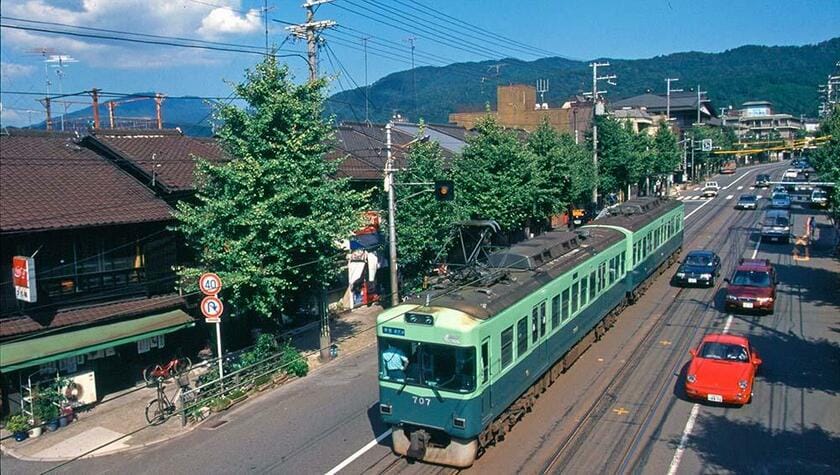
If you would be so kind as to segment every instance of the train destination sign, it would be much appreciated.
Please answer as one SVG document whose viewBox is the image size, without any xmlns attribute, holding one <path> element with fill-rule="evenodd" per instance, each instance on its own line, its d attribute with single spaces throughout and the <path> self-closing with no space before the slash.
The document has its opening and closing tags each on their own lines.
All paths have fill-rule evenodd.
<svg viewBox="0 0 840 475">
<path fill-rule="evenodd" d="M 382 328 L 382 332 L 383 334 L 399 336 L 405 336 L 405 330 L 401 328 L 388 327 L 384 326 Z"/>
</svg>

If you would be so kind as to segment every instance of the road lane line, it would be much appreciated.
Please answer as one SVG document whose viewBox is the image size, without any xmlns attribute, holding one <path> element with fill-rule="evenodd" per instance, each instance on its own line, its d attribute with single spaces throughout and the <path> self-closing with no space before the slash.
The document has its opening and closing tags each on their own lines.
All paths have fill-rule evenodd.
<svg viewBox="0 0 840 475">
<path fill-rule="evenodd" d="M 668 471 L 668 475 L 676 475 L 682 457 L 684 453 L 687 442 L 696 420 L 700 405 L 696 402 L 692 407 L 691 412 L 681 437 L 679 445 L 672 460 Z"/>
<path fill-rule="evenodd" d="M 757 240 L 757 243 L 752 255 L 752 259 L 755 259 L 759 250 L 759 249 L 761 242 L 761 237 L 760 234 Z"/>
<path fill-rule="evenodd" d="M 724 190 L 728 189 L 734 185 L 739 181 L 747 176 L 748 176 L 751 171 L 748 171 L 746 172 L 738 178 L 728 185 L 722 188 Z"/>
<path fill-rule="evenodd" d="M 331 470 L 324 475 L 334 475 L 358 458 L 392 433 L 393 429 L 388 429 L 366 445 L 353 454 Z"/>
<path fill-rule="evenodd" d="M 735 196 L 733 195 L 729 195 L 724 199 L 729 200 L 731 199 Z"/>
<path fill-rule="evenodd" d="M 684 221 L 685 221 L 695 213 L 701 209 L 706 205 L 712 201 L 713 200 L 707 200 L 687 215 L 684 217 Z"/>
<path fill-rule="evenodd" d="M 725 325 L 723 329 L 723 333 L 728 333 L 732 323 L 733 319 L 733 315 L 729 314 L 727 319 L 725 323 Z"/>
</svg>

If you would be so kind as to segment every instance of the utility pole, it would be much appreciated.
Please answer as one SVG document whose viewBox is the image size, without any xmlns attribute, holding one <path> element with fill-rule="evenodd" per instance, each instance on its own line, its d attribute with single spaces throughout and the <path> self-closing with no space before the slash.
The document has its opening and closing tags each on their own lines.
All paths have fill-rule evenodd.
<svg viewBox="0 0 840 475">
<path fill-rule="evenodd" d="M 368 70 L 368 65 L 367 44 L 369 37 L 362 38 L 364 49 L 364 59 L 365 81 L 365 123 L 370 125 L 369 116 L 369 93 Z"/>
<path fill-rule="evenodd" d="M 265 51 L 267 55 L 271 53 L 270 49 L 269 40 L 269 29 L 268 6 L 268 0 L 263 0 L 263 15 L 265 34 Z"/>
<path fill-rule="evenodd" d="M 51 112 L 51 98 L 48 96 L 44 98 L 44 103 L 46 114 L 46 130 L 50 131 L 53 127 Z"/>
<path fill-rule="evenodd" d="M 416 84 L 415 59 L 414 61 L 415 46 L 415 42 L 416 38 L 413 36 L 411 36 L 406 39 L 410 43 L 411 57 L 412 81 L 413 104 L 414 120 L 416 123 L 418 119 L 417 105 Z"/>
<path fill-rule="evenodd" d="M 394 169 L 393 163 L 391 133 L 392 125 L 390 121 L 385 125 L 386 133 L 386 156 L 384 186 L 388 195 L 388 205 L 389 247 L 390 261 L 389 265 L 390 275 L 391 297 L 391 305 L 395 306 L 399 304 L 397 258 L 396 253 L 397 249 L 396 244 L 395 211 Z"/>
<path fill-rule="evenodd" d="M 335 26 L 336 22 L 329 20 L 323 20 L 317 21 L 314 19 L 315 11 L 315 7 L 324 4 L 329 3 L 333 0 L 308 0 L 302 6 L 306 11 L 306 23 L 285 27 L 294 36 L 299 39 L 305 39 L 307 43 L 307 51 L 309 67 L 309 79 L 311 83 L 317 80 L 317 55 L 318 43 L 320 39 L 318 32 L 325 29 Z"/>
<path fill-rule="evenodd" d="M 94 129 L 100 129 L 99 99 L 99 94 L 100 90 L 94 87 L 91 92 L 92 98 L 92 104 L 94 125 Z"/>
<path fill-rule="evenodd" d="M 320 37 L 318 33 L 322 30 L 335 26 L 336 22 L 329 20 L 315 21 L 315 7 L 331 2 L 333 0 L 307 0 L 302 6 L 306 11 L 306 23 L 285 27 L 294 36 L 299 39 L 305 39 L 307 44 L 310 84 L 318 79 L 317 68 L 317 54 Z M 318 300 L 318 308 L 320 324 L 320 331 L 319 344 L 321 361 L 329 361 L 331 357 L 331 339 L 326 284 L 323 280 L 320 284 L 320 294 Z"/>
<path fill-rule="evenodd" d="M 598 144 L 597 127 L 596 117 L 603 114 L 603 104 L 599 112 L 599 98 L 601 94 L 606 94 L 605 90 L 598 91 L 598 81 L 604 80 L 611 85 L 616 85 L 613 81 L 617 77 L 614 75 L 602 76 L 598 76 L 598 67 L 609 67 L 609 62 L 600 63 L 594 62 L 589 65 L 592 69 L 592 93 L 584 93 L 584 96 L 588 96 L 592 98 L 593 104 L 593 117 L 592 121 L 593 139 L 593 160 L 595 172 L 595 182 L 593 186 L 592 197 L 592 202 L 593 210 L 597 208 L 598 200 L 598 187 L 597 183 L 598 177 L 598 153 L 597 148 Z"/>
<path fill-rule="evenodd" d="M 671 89 L 671 83 L 680 80 L 676 78 L 666 78 L 666 121 L 670 122 L 670 97 L 672 92 L 682 92 L 682 89 Z"/>
<path fill-rule="evenodd" d="M 116 103 L 112 100 L 107 103 L 109 118 L 109 127 L 112 129 L 116 128 L 115 127 L 115 111 Z"/>
<path fill-rule="evenodd" d="M 163 129 L 162 112 L 162 103 L 164 99 L 163 95 L 159 93 L 155 93 L 155 98 L 156 123 L 158 129 Z"/>
<path fill-rule="evenodd" d="M 698 83 L 697 88 L 697 124 L 699 125 L 701 122 L 701 95 L 703 94 L 707 94 L 707 91 L 702 91 L 700 90 L 700 86 Z"/>
</svg>

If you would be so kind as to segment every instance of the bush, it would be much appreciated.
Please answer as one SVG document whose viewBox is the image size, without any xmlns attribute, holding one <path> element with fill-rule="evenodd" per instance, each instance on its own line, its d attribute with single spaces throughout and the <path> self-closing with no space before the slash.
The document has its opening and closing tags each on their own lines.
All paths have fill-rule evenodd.
<svg viewBox="0 0 840 475">
<path fill-rule="evenodd" d="M 294 346 L 287 342 L 282 345 L 281 351 L 282 355 L 282 368 L 288 373 L 300 377 L 306 376 L 309 368 L 306 360 Z"/>
<path fill-rule="evenodd" d="M 209 405 L 212 411 L 218 412 L 227 409 L 231 404 L 231 400 L 227 397 L 221 397 L 212 400 Z"/>
<path fill-rule="evenodd" d="M 271 375 L 267 374 L 263 374 L 255 379 L 254 381 L 254 385 L 257 386 L 261 386 L 267 383 L 271 380 Z"/>
<path fill-rule="evenodd" d="M 10 418 L 6 425 L 6 429 L 14 434 L 28 431 L 30 429 L 30 425 L 28 420 L 25 415 L 21 414 L 16 414 Z"/>
<path fill-rule="evenodd" d="M 227 397 L 230 399 L 236 399 L 246 394 L 246 393 L 242 388 L 238 388 L 233 390 L 229 393 Z"/>
</svg>

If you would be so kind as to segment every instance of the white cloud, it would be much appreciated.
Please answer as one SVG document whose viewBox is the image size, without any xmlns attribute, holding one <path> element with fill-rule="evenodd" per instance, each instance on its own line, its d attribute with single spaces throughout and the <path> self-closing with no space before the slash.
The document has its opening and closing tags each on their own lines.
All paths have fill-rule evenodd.
<svg viewBox="0 0 840 475">
<path fill-rule="evenodd" d="M 197 31 L 202 36 L 210 38 L 219 36 L 223 34 L 243 34 L 255 32 L 261 30 L 261 19 L 260 12 L 255 9 L 251 9 L 244 16 L 240 16 L 230 8 L 226 7 L 224 8 L 216 8 L 210 12 L 207 16 L 202 19 L 201 26 Z"/>
<path fill-rule="evenodd" d="M 34 66 L 3 62 L 0 62 L 0 77 L 5 81 L 27 76 L 35 70 Z"/>
</svg>

